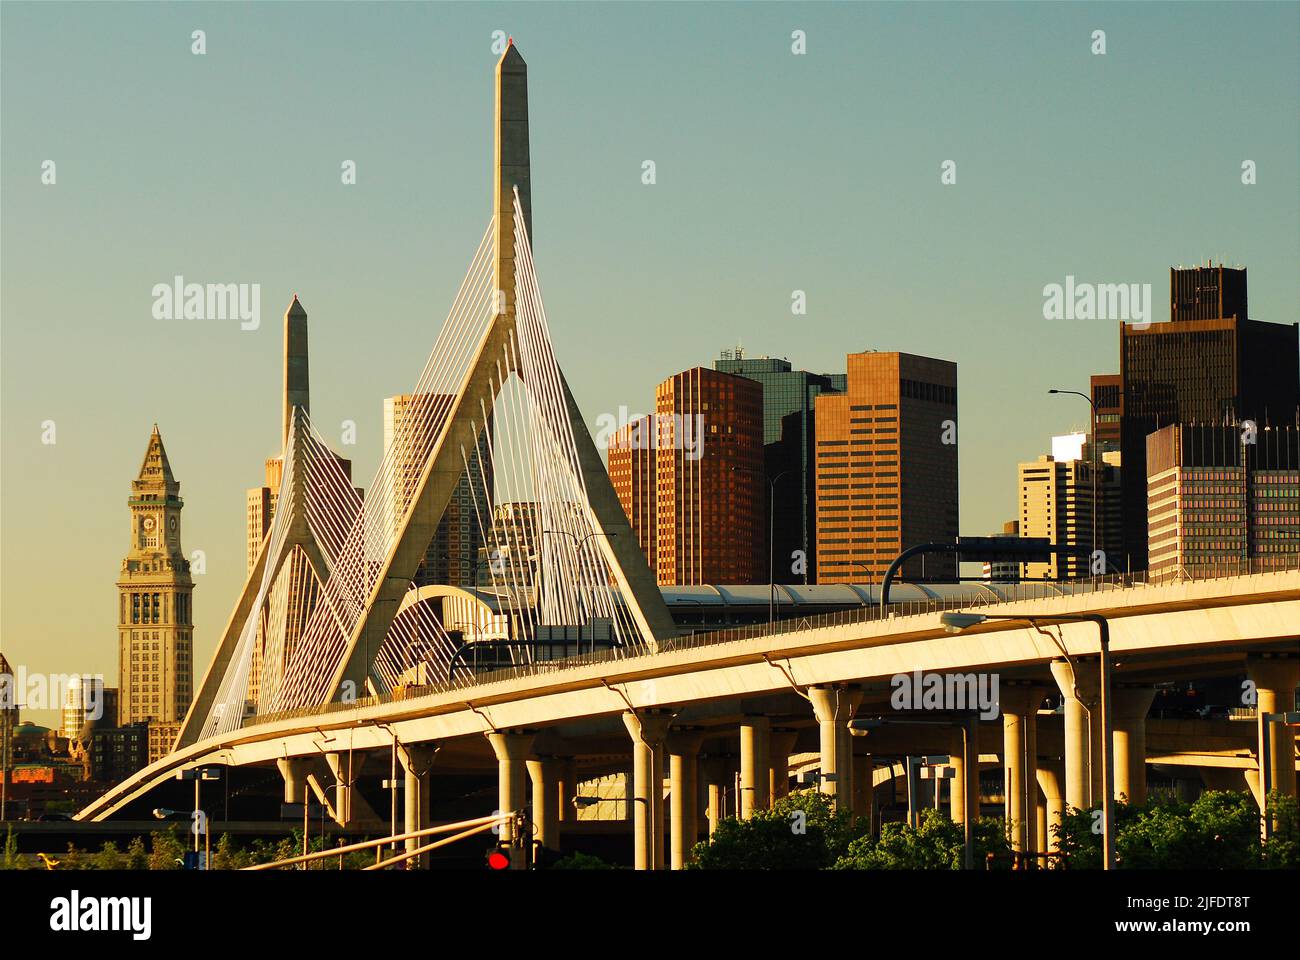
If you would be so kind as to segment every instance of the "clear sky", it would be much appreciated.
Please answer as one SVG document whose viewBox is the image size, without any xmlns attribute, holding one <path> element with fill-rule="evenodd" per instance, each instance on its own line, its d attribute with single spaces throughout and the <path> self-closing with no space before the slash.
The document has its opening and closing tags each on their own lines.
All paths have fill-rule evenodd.
<svg viewBox="0 0 1300 960">
<path fill-rule="evenodd" d="M 991 533 L 1015 513 L 1015 463 L 1050 450 L 1050 437 L 1087 423 L 1082 399 L 1046 396 L 1048 387 L 1085 389 L 1090 373 L 1117 371 L 1118 323 L 1043 319 L 1043 287 L 1071 276 L 1098 283 L 1151 283 L 1157 321 L 1167 319 L 1168 267 L 1211 259 L 1249 266 L 1251 315 L 1288 324 L 1300 318 L 1300 6 L 1293 3 L 1075 4 L 574 4 L 484 5 L 352 3 L 184 4 L 0 4 L 0 485 L 0 650 L 34 671 L 116 673 L 115 582 L 128 539 L 127 495 L 156 420 L 183 490 L 183 546 L 208 556 L 195 590 L 196 663 L 205 666 L 244 576 L 244 495 L 278 447 L 280 316 L 295 290 L 311 315 L 312 418 L 327 437 L 356 420 L 357 445 L 340 448 L 365 486 L 380 454 L 382 398 L 412 387 L 490 213 L 492 31 L 511 33 L 529 64 L 535 253 L 558 356 L 590 425 L 603 412 L 649 409 L 657 381 L 737 345 L 817 371 L 842 371 L 847 351 L 900 350 L 957 361 L 960 380 L 961 527 L 965 534 Z M 244 332 L 235 321 L 155 321 L 150 290 L 178 273 L 195 282 L 260 283 L 263 326 Z M 794 289 L 807 291 L 807 317 L 790 315 Z M 791 54 L 792 30 L 806 31 L 807 54 Z M 1256 162 L 1258 183 L 1241 184 L 1242 160 Z M 191 54 L 193 30 L 206 30 L 207 54 Z M 342 161 L 356 161 L 357 184 L 341 184 Z M 657 184 L 642 185 L 642 161 L 656 162 Z M 940 184 L 943 161 L 956 161 L 956 184 Z M 1106 55 L 1090 52 L 1095 29 L 1106 31 Z M 56 184 L 41 183 L 43 161 L 56 161 Z M 57 443 L 41 443 L 44 420 L 56 421 Z"/>
</svg>

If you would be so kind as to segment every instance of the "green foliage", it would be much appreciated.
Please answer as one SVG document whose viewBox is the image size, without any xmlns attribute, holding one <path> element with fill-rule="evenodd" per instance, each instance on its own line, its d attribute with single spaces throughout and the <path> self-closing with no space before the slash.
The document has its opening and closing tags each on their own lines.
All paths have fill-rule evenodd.
<svg viewBox="0 0 1300 960">
<path fill-rule="evenodd" d="M 105 842 L 97 853 L 90 858 L 92 869 L 99 870 L 121 870 L 127 868 L 127 858 L 119 849 L 115 842 L 110 840 Z"/>
<path fill-rule="evenodd" d="M 150 866 L 149 856 L 145 846 L 144 837 L 136 836 L 130 841 L 126 853 L 125 869 L 132 870 L 147 870 Z"/>
<path fill-rule="evenodd" d="M 719 824 L 712 839 L 693 848 L 693 868 L 711 870 L 795 870 L 822 869 L 830 866 L 867 827 L 865 820 L 854 824 L 849 813 L 835 813 L 831 797 L 817 790 L 805 790 L 791 793 L 777 801 L 770 810 L 758 812 L 748 820 L 726 819 Z"/>
<path fill-rule="evenodd" d="M 1191 804 L 1171 798 L 1156 798 L 1141 806 L 1122 803 L 1116 805 L 1116 865 L 1123 869 L 1239 869 L 1296 866 L 1300 855 L 1295 799 L 1274 794 L 1271 802 L 1277 812 L 1274 838 L 1267 844 L 1261 844 L 1259 809 L 1250 794 L 1236 791 L 1207 791 Z M 1098 821 L 1094 812 L 1070 808 L 1057 832 L 1070 869 L 1099 869 L 1102 864 L 1102 835 L 1093 828 Z"/>
<path fill-rule="evenodd" d="M 552 865 L 551 869 L 564 870 L 611 870 L 617 868 L 598 857 L 580 852 L 575 852 L 558 860 Z"/>
<path fill-rule="evenodd" d="M 182 868 L 184 856 L 189 847 L 183 843 L 175 825 L 170 825 L 165 832 L 155 832 L 151 834 L 151 852 L 148 858 L 146 868 L 150 870 L 176 870 Z"/>
<path fill-rule="evenodd" d="M 928 809 L 921 811 L 919 828 L 914 828 L 905 822 L 883 823 L 879 840 L 864 835 L 855 840 L 834 864 L 835 869 L 910 870 L 963 869 L 965 842 L 964 827 L 955 823 L 939 811 Z M 975 868 L 984 870 L 989 854 L 994 854 L 993 867 L 1010 868 L 1010 849 L 1005 837 L 1003 821 L 993 818 L 980 818 L 975 825 Z"/>
<path fill-rule="evenodd" d="M 1268 806 L 1273 815 L 1273 834 L 1263 845 L 1262 858 L 1263 866 L 1270 869 L 1300 869 L 1300 806 L 1297 802 L 1297 798 L 1274 792 L 1269 795 Z"/>
<path fill-rule="evenodd" d="M 27 868 L 26 860 L 19 851 L 16 836 L 11 825 L 7 830 L 3 859 L 0 863 L 0 869 L 11 870 L 21 870 Z"/>
<path fill-rule="evenodd" d="M 239 847 L 228 833 L 222 833 L 212 851 L 212 868 L 218 870 L 237 870 L 251 865 L 254 861 L 251 853 Z"/>
<path fill-rule="evenodd" d="M 88 869 L 88 864 L 84 861 L 82 852 L 74 843 L 69 842 L 65 853 L 60 859 L 58 870 L 83 870 Z"/>
</svg>

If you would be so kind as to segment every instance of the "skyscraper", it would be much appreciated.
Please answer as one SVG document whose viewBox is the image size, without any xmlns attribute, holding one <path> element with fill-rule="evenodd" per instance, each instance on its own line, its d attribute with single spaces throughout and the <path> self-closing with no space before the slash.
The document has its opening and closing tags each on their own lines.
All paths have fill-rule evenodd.
<svg viewBox="0 0 1300 960">
<path fill-rule="evenodd" d="M 1080 579 L 1105 571 L 1105 558 L 1100 558 L 1101 569 L 1095 570 L 1090 556 L 1095 548 L 1114 558 L 1118 533 L 1113 524 L 1107 524 L 1108 508 L 1118 497 L 1119 470 L 1099 458 L 1097 482 L 1093 483 L 1093 458 L 1089 439 L 1064 455 L 1040 456 L 1037 461 L 1020 463 L 1018 467 L 1019 511 L 1019 536 L 1031 538 L 1045 538 L 1055 545 L 1076 548 L 1080 553 L 1054 555 L 1050 561 L 1020 564 L 1020 577 L 1033 580 Z M 1096 499 L 1096 543 L 1094 547 L 1094 495 Z M 1060 453 L 1067 444 L 1054 443 L 1054 451 Z"/>
<path fill-rule="evenodd" d="M 1171 322 L 1154 324 L 1145 329 L 1122 324 L 1120 350 L 1122 385 L 1121 447 L 1123 470 L 1122 511 L 1126 560 L 1134 570 L 1147 568 L 1147 435 L 1173 423 L 1239 424 L 1250 419 L 1260 426 L 1295 424 L 1300 403 L 1300 325 L 1275 324 L 1246 319 L 1246 270 L 1208 267 L 1171 270 Z"/>
<path fill-rule="evenodd" d="M 846 374 L 817 374 L 794 369 L 788 360 L 765 357 L 745 357 L 739 346 L 734 350 L 723 350 L 713 369 L 755 380 L 763 385 L 764 471 L 768 482 L 775 482 L 773 550 L 776 582 L 811 582 L 816 560 L 815 462 L 815 408 L 817 395 L 844 392 Z M 794 551 L 804 551 L 803 573 L 795 573 Z"/>
<path fill-rule="evenodd" d="M 1257 569 L 1294 568 L 1300 557 L 1300 431 L 1290 426 L 1262 429 L 1252 436 L 1233 426 L 1172 424 L 1147 437 L 1148 532 L 1151 576 L 1245 571 L 1248 563 Z"/>
<path fill-rule="evenodd" d="M 1119 450 L 1121 435 L 1122 399 L 1122 377 L 1118 374 L 1101 374 L 1092 376 L 1090 380 L 1090 390 L 1093 407 L 1092 426 L 1091 432 L 1103 450 Z"/>
<path fill-rule="evenodd" d="M 816 397 L 816 435 L 817 583 L 873 581 L 881 579 L 892 560 L 906 548 L 925 542 L 951 542 L 958 535 L 957 368 L 953 362 L 901 353 L 864 352 L 847 356 L 847 392 Z M 954 557 L 912 558 L 901 573 L 910 578 L 949 579 L 957 574 Z"/>
<path fill-rule="evenodd" d="M 608 472 L 615 491 L 628 517 L 633 533 L 652 570 L 656 569 L 656 483 L 656 444 L 653 432 L 658 421 L 654 416 L 643 416 L 621 427 L 608 442 Z"/>
<path fill-rule="evenodd" d="M 657 442 L 656 459 L 656 571 L 659 584 L 768 583 L 768 519 L 763 462 L 763 387 L 754 380 L 697 366 L 665 380 L 656 389 Z"/>
<path fill-rule="evenodd" d="M 192 602 L 193 583 L 181 544 L 180 516 L 183 504 L 158 428 L 155 424 L 137 479 L 132 482 L 128 503 L 131 515 L 131 542 L 118 579 L 119 613 L 120 724 L 127 725 L 147 720 L 151 726 L 151 761 L 167 752 L 190 703 L 193 689 Z"/>
<path fill-rule="evenodd" d="M 489 429 L 480 432 L 477 446 L 468 452 L 467 466 L 458 483 L 415 576 L 417 586 L 432 584 L 467 586 L 474 582 L 479 562 L 479 550 L 484 546 L 480 531 L 490 527 L 493 474 Z M 392 454 L 396 473 L 392 486 L 394 501 L 390 509 L 394 530 L 400 525 L 418 486 L 423 461 L 416 451 L 410 449 L 412 436 L 433 437 L 450 406 L 450 397 L 403 394 L 384 399 L 383 420 L 385 452 L 397 448 Z M 431 422 L 425 429 L 416 429 L 416 417 Z"/>
</svg>

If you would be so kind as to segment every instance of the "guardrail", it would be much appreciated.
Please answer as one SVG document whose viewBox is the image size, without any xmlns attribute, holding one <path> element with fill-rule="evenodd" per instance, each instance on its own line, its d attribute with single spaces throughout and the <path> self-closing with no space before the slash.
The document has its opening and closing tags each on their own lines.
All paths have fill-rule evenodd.
<svg viewBox="0 0 1300 960">
<path fill-rule="evenodd" d="M 1186 582 L 1206 581 L 1254 574 L 1300 571 L 1300 554 L 1284 565 L 1272 560 L 1255 560 L 1178 570 L 1152 576 L 1146 572 L 1097 577 L 1068 581 L 1015 583 L 993 581 L 972 583 L 988 588 L 988 595 L 965 598 L 892 601 L 884 614 L 875 603 L 852 609 L 746 626 L 719 629 L 670 638 L 659 642 L 656 651 L 641 643 L 552 660 L 531 661 L 491 671 L 456 675 L 438 683 L 398 687 L 386 693 L 246 718 L 244 727 L 309 716 L 318 716 L 489 685 L 493 683 L 555 673 L 599 663 L 607 663 L 660 653 L 716 646 L 751 639 L 882 620 L 891 620 L 1021 601 L 1049 599 Z"/>
</svg>

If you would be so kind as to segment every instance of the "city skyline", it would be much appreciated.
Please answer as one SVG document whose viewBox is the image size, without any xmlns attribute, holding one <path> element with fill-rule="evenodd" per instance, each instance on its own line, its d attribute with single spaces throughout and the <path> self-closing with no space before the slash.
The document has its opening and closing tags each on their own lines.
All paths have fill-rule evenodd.
<svg viewBox="0 0 1300 960">
<path fill-rule="evenodd" d="M 64 147 L 44 152 L 37 132 L 52 133 L 6 94 L 6 111 L 17 105 L 17 134 L 6 138 L 3 156 L 6 171 L 4 244 L 11 256 L 5 284 L 4 473 L 3 617 L 1 640 L 11 662 L 32 662 L 39 651 L 45 669 L 57 672 L 102 672 L 111 686 L 114 652 L 107 617 L 112 601 L 111 559 L 120 552 L 125 493 L 140 431 L 156 419 L 161 424 L 175 469 L 187 484 L 187 549 L 204 549 L 208 572 L 196 579 L 195 662 L 205 664 L 236 587 L 244 574 L 243 491 L 256 481 L 259 465 L 275 453 L 274 410 L 278 396 L 278 316 L 296 289 L 313 315 L 313 347 L 318 357 L 314 409 L 324 435 L 338 439 L 337 423 L 353 419 L 358 426 L 358 443 L 339 450 L 358 464 L 356 481 L 364 487 L 378 455 L 382 435 L 376 410 L 381 398 L 408 391 L 415 377 L 409 357 L 426 349 L 427 336 L 413 352 L 405 341 L 441 321 L 439 307 L 423 316 L 421 324 L 396 323 L 386 331 L 376 318 L 400 316 L 426 304 L 442 304 L 469 252 L 460 241 L 463 223 L 481 217 L 488 204 L 475 194 L 429 226 L 429 236 L 417 229 L 402 232 L 402 242 L 414 244 L 405 257 L 390 257 L 388 271 L 377 271 L 361 239 L 331 262 L 306 265 L 328 247 L 329 231 L 319 230 L 300 196 L 264 213 L 258 232 L 277 233 L 269 225 L 283 221 L 302 262 L 291 267 L 267 267 L 284 236 L 265 249 L 254 243 L 246 259 L 229 256 L 232 224 L 220 224 L 203 243 L 183 242 L 183 256 L 156 251 L 112 278 L 75 244 L 69 252 L 87 279 L 86 290 L 62 290 L 50 299 L 49 274 L 14 237 L 31 236 L 38 251 L 54 240 L 91 198 L 77 172 L 84 160 L 60 161 L 57 185 L 41 186 L 38 173 L 45 152 L 77 158 L 80 147 L 65 140 Z M 646 282 L 638 265 L 651 253 L 634 235 L 665 230 L 699 200 L 699 181 L 682 190 L 671 182 L 682 175 L 681 151 L 632 140 L 641 155 L 581 161 L 561 147 L 565 130 L 560 108 L 552 104 L 537 137 L 536 201 L 545 212 L 537 256 L 545 264 L 553 313 L 557 353 L 572 375 L 575 395 L 590 424 L 601 413 L 626 404 L 644 409 L 652 385 L 675 370 L 710 362 L 719 347 L 741 341 L 749 351 L 788 357 L 798 369 L 840 369 L 845 355 L 865 348 L 911 352 L 954 360 L 962 373 L 961 465 L 963 534 L 995 530 L 1012 511 L 1016 461 L 1039 454 L 1046 438 L 1087 422 L 1087 408 L 1068 399 L 1047 401 L 1047 387 L 1085 388 L 1089 375 L 1118 369 L 1118 329 L 1104 322 L 1086 331 L 1042 319 L 1042 286 L 1073 276 L 1101 282 L 1150 281 L 1159 292 L 1163 272 L 1181 257 L 1194 263 L 1225 242 L 1233 251 L 1228 262 L 1243 262 L 1252 272 L 1252 318 L 1287 323 L 1298 314 L 1293 280 L 1297 241 L 1283 229 L 1295 216 L 1278 216 L 1275 230 L 1259 229 L 1261 209 L 1278 208 L 1291 215 L 1297 210 L 1294 180 L 1284 186 L 1279 173 L 1296 168 L 1294 117 L 1280 93 L 1296 68 L 1260 57 L 1246 68 L 1278 77 L 1277 142 L 1260 146 L 1261 182 L 1248 188 L 1239 183 L 1238 158 L 1201 150 L 1198 161 L 1217 164 L 1223 190 L 1195 203 L 1220 206 L 1174 228 L 1164 223 L 1158 238 L 1142 232 L 1141 255 L 1108 234 L 1104 218 L 1085 222 L 1090 229 L 1032 267 L 1019 265 L 1020 287 L 1008 286 L 1004 264 L 992 272 L 969 252 L 986 248 L 973 233 L 964 238 L 967 262 L 931 263 L 929 275 L 943 279 L 948 266 L 949 282 L 906 301 L 920 289 L 892 276 L 895 266 L 887 257 L 879 261 L 881 280 L 870 274 L 847 283 L 864 254 L 881 253 L 860 236 L 865 227 L 841 211 L 820 207 L 820 222 L 833 237 L 852 223 L 849 235 L 866 248 L 853 247 L 845 237 L 831 242 L 834 279 L 799 253 L 810 238 L 801 227 L 797 237 L 787 237 L 799 216 L 797 199 L 782 195 L 780 183 L 798 184 L 815 210 L 827 197 L 803 186 L 808 167 L 779 175 L 754 156 L 770 207 L 788 204 L 787 219 L 761 218 L 747 222 L 755 214 L 729 196 L 732 185 L 715 191 L 714 206 L 733 231 L 756 244 L 785 242 L 789 245 L 749 264 L 719 250 L 719 270 L 708 278 L 678 259 L 659 260 L 659 273 Z M 925 204 L 931 238 L 956 224 L 973 227 L 972 217 L 985 217 L 994 198 L 1016 193 L 1005 172 L 993 177 L 994 164 L 962 163 L 973 147 L 927 144 L 898 192 L 912 202 Z M 238 322 L 154 321 L 149 314 L 149 289 L 179 273 L 198 282 L 261 283 L 261 329 L 241 332 Z M 841 49 L 821 9 L 777 14 L 767 11 L 734 23 L 751 42 L 766 41 L 766 55 L 786 69 L 787 45 L 791 17 L 803 22 L 812 43 L 806 66 L 814 69 L 820 44 L 835 44 L 837 60 L 817 71 L 821 83 L 843 66 Z M 626 325 L 600 340 L 591 335 L 610 322 L 599 306 L 602 287 L 594 294 L 582 286 L 591 261 L 577 259 L 580 246 L 602 259 L 610 256 L 587 242 L 594 228 L 614 229 L 616 225 L 630 232 L 615 234 L 626 252 L 621 273 Z M 85 600 L 74 609 L 60 609 L 58 619 L 32 616 L 32 610 L 56 604 L 57 596 L 32 573 L 57 556 L 78 558 L 87 567 Z M 559 29 L 552 22 L 536 36 L 512 27 L 548 65 L 532 82 L 548 85 L 548 98 L 597 105 L 608 95 L 589 90 L 586 99 L 563 86 L 574 82 L 573 67 L 546 53 L 547 33 Z M 353 141 L 344 152 L 312 149 L 331 161 L 315 158 L 311 192 L 348 204 L 346 190 L 364 191 L 369 177 L 384 180 L 374 161 L 359 157 L 358 184 L 350 188 L 337 184 L 338 162 L 361 148 Z M 33 66 L 15 39 L 40 16 L 25 8 L 18 15 L 6 10 L 5 60 L 21 69 Z M 1031 355 L 1058 350 L 1070 367 L 1026 367 L 1023 382 L 1006 376 L 1006 364 L 1025 357 L 1026 346 L 1012 341 L 1040 336 Z M 872 8 L 837 15 L 901 31 L 905 39 L 921 14 Z M 480 44 L 483 64 L 491 63 L 490 29 L 475 26 L 481 18 L 528 21 L 530 15 L 474 12 L 464 30 Z M 448 143 L 448 164 L 477 165 L 485 137 L 470 132 L 467 144 Z M 157 212 L 183 213 L 186 190 L 161 168 L 164 193 Z M 76 532 L 57 523 L 51 509 L 75 494 L 82 520 Z M 593 204 L 586 217 L 565 207 L 584 194 L 585 178 L 594 180 L 606 202 Z M 467 73 L 458 63 L 423 62 L 413 55 L 406 65 L 437 76 Z M 784 130 L 800 110 L 789 105 L 762 113 L 774 131 Z M 1111 190 L 1103 200 L 1120 205 L 1131 189 L 1120 169 L 1112 169 Z M 1106 20 L 1151 28 L 1153 17 L 1129 11 L 1106 12 Z M 919 261 L 921 234 L 909 234 L 895 220 L 889 230 L 911 245 L 909 260 Z M 958 181 L 952 186 L 940 185 L 940 163 L 951 153 L 958 163 Z M 995 234 L 1012 244 L 1032 218 L 1001 223 Z M 371 354 L 354 381 L 340 377 L 344 357 L 360 356 Z M 641 160 L 658 157 L 659 182 L 652 187 L 641 184 Z M 809 306 L 806 318 L 790 315 L 791 291 L 806 290 Z M 1204 190 L 1205 169 L 1180 169 L 1184 187 Z M 436 177 L 414 178 L 424 194 L 445 202 Z M 1037 163 L 1012 164 L 1039 189 L 1045 187 Z M 1123 31 L 1110 26 L 1113 47 L 1100 66 L 1109 69 L 1124 61 L 1114 37 Z M 217 167 L 202 168 L 204 197 L 224 197 L 211 176 Z M 686 281 L 676 297 L 655 296 L 665 277 Z M 1257 26 L 1251 36 L 1265 47 L 1286 30 Z M 136 197 L 147 177 L 137 172 L 135 181 L 116 184 L 124 198 Z M 1196 30 L 1195 23 L 1214 14 L 1199 10 L 1177 24 L 1176 32 Z M 42 423 L 51 418 L 57 426 L 57 444 L 41 445 Z M 1080 72 L 1091 68 L 1085 39 L 1074 38 Z M 1153 225 L 1169 212 L 1156 198 L 1144 204 Z M 1294 18 L 1294 12 L 1262 10 L 1247 18 L 1262 24 L 1277 16 Z M 711 218 L 695 217 L 710 240 L 723 240 Z M 718 158 L 692 153 L 696 177 Z M 104 155 L 126 166 L 112 167 L 120 176 L 136 158 L 123 153 Z M 160 19 L 176 29 L 192 17 L 169 11 Z M 1060 20 L 1078 19 L 1080 36 L 1086 38 L 1089 16 L 1061 14 Z M 1163 322 L 1165 297 L 1156 294 L 1152 320 Z M 347 284 L 357 289 L 340 293 L 339 281 L 350 273 L 367 279 Z M 701 321 L 722 309 L 725 326 L 710 328 Z M 240 22 L 241 36 L 249 30 L 248 22 L 276 16 L 261 11 Z M 379 349 L 371 331 L 390 333 L 392 342 Z M 188 29 L 172 38 L 186 58 Z M 657 330 L 651 346 L 638 332 L 638 324 Z M 706 22 L 725 15 L 714 9 L 693 14 Z M 958 249 L 937 244 L 934 255 L 958 256 Z M 639 366 L 629 371 L 617 361 L 635 355 Z M 913 315 L 892 324 L 884 317 L 898 317 L 909 304 Z M 943 204 L 966 205 L 972 195 L 976 204 L 957 213 Z M 70 50 L 89 41 L 74 30 Z M 767 278 L 777 261 L 782 264 L 779 280 Z M 370 241 L 382 220 L 366 222 Z M 30 185 L 13 172 L 31 168 Z M 1024 419 L 1008 431 L 1007 414 Z M 945 11 L 930 16 L 960 19 L 961 14 Z M 1147 222 L 1129 212 L 1122 223 Z M 115 15 L 113 30 L 132 17 Z M 597 19 L 604 23 L 615 16 L 603 10 Z M 601 269 L 612 270 L 617 264 L 601 259 Z M 190 65 L 180 60 L 169 68 L 179 71 Z M 110 209 L 121 201 L 97 198 Z M 52 202 L 35 192 L 55 191 Z M 77 26 L 89 31 L 93 15 Z M 456 55 L 474 63 L 468 49 Z M 215 43 L 204 66 L 217 57 Z M 220 67 L 228 81 L 233 65 Z M 83 226 L 108 223 L 81 219 Z M 250 186 L 267 187 L 254 176 Z M 690 32 L 678 22 L 674 30 Z"/>
</svg>

